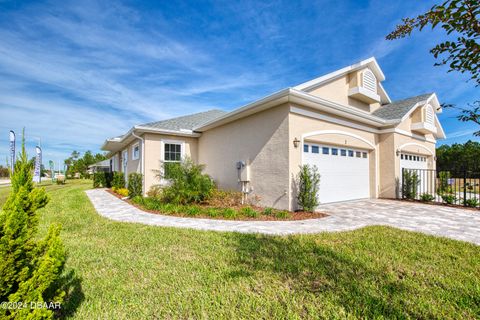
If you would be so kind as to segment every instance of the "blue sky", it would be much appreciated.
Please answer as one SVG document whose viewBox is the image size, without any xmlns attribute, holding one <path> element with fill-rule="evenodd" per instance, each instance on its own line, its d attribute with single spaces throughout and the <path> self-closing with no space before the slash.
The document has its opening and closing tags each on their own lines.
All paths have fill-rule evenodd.
<svg viewBox="0 0 480 320">
<path fill-rule="evenodd" d="M 393 100 L 428 92 L 436 92 L 441 102 L 463 105 L 480 98 L 479 91 L 466 75 L 448 73 L 446 68 L 433 66 L 435 61 L 429 51 L 442 37 L 442 32 L 426 30 L 410 38 L 391 42 L 383 39 L 403 17 L 424 13 L 435 1 L 250 1 L 209 2 L 203 1 L 182 2 L 170 1 L 40 1 L 36 2 L 0 0 L 0 164 L 4 164 L 8 151 L 8 131 L 12 129 L 19 133 L 25 126 L 29 152 L 33 156 L 34 146 L 40 138 L 46 160 L 63 160 L 74 150 L 83 152 L 89 149 L 97 152 L 105 138 L 122 134 L 135 124 L 216 108 L 230 110 L 286 87 L 292 86 L 372 56 L 376 57 L 387 78 L 383 85 Z M 450 110 L 439 116 L 449 138 L 439 143 L 462 142 L 474 138 L 471 133 L 477 129 L 474 125 L 457 122 L 454 111 Z"/>
</svg>

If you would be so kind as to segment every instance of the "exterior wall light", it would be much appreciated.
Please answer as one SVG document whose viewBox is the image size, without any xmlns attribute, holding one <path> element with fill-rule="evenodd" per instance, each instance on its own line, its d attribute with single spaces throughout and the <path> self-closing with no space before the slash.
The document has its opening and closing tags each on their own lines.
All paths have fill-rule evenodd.
<svg viewBox="0 0 480 320">
<path fill-rule="evenodd" d="M 398 157 L 400 155 L 400 151 L 398 148 L 396 151 L 396 156 Z"/>
<path fill-rule="evenodd" d="M 300 141 L 296 136 L 293 141 L 293 144 L 295 148 L 298 148 Z"/>
</svg>

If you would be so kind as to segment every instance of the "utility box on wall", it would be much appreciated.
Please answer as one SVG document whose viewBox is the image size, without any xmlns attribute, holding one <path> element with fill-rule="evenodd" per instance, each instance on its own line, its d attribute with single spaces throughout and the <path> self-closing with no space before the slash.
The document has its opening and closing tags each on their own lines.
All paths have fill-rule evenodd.
<svg viewBox="0 0 480 320">
<path fill-rule="evenodd" d="M 247 182 L 250 181 L 250 166 L 248 162 L 246 161 L 238 161 L 237 164 L 237 168 L 239 175 L 238 174 L 239 180 L 239 181 L 243 182 Z"/>
</svg>

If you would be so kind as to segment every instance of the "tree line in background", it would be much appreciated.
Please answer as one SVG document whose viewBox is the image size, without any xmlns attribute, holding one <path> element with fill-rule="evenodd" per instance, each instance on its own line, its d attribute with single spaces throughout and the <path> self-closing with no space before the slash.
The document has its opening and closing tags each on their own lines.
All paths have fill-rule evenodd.
<svg viewBox="0 0 480 320">
<path fill-rule="evenodd" d="M 443 145 L 437 148 L 436 152 L 437 160 L 437 171 L 462 170 L 470 170 L 475 171 L 480 170 L 480 142 L 469 141 L 461 145 L 457 143 L 450 145 Z"/>
<path fill-rule="evenodd" d="M 76 174 L 83 178 L 89 178 L 88 167 L 96 163 L 101 161 L 106 160 L 105 154 L 100 153 L 94 154 L 89 150 L 84 153 L 82 158 L 80 152 L 76 151 L 72 152 L 69 158 L 65 159 L 64 163 L 67 167 L 67 173 L 66 171 L 67 176 L 75 177 Z"/>
</svg>

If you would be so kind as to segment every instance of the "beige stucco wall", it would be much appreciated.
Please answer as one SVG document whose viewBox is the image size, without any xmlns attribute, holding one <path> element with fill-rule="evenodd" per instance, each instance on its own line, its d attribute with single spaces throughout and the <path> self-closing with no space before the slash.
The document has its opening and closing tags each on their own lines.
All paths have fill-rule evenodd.
<svg viewBox="0 0 480 320">
<path fill-rule="evenodd" d="M 288 170 L 289 166 L 288 147 L 290 142 L 288 134 L 288 106 L 284 104 L 255 114 L 222 126 L 204 132 L 199 139 L 199 163 L 206 164 L 206 171 L 217 183 L 220 189 L 240 190 L 236 165 L 237 161 L 245 161 L 250 163 L 250 174 L 251 180 L 250 185 L 253 189 L 250 199 L 260 196 L 260 205 L 278 208 L 288 208 L 289 199 L 287 194 L 289 183 Z"/>
<path fill-rule="evenodd" d="M 169 141 L 184 143 L 184 156 L 191 158 L 194 162 L 198 163 L 198 138 L 194 137 L 186 137 L 165 135 L 150 133 L 148 133 L 143 136 L 145 140 L 145 150 L 146 148 L 145 157 L 145 192 L 147 192 L 152 186 L 160 183 L 160 180 L 156 176 L 157 173 L 155 171 L 160 169 L 164 151 L 162 141 L 168 142 Z"/>
<path fill-rule="evenodd" d="M 336 133 L 321 134 L 310 136 L 305 140 L 321 143 L 346 147 L 361 148 L 369 151 L 370 171 L 370 193 L 371 197 L 377 197 L 377 180 L 378 178 L 376 173 L 378 169 L 378 134 L 373 133 L 313 118 L 298 114 L 292 113 L 289 116 L 289 141 L 291 142 L 296 138 L 302 141 L 302 136 L 317 131 L 334 130 Z M 296 209 L 296 197 L 294 185 L 295 178 L 299 172 L 299 167 L 302 163 L 303 146 L 300 144 L 298 148 L 293 147 L 293 143 L 289 143 L 289 155 L 290 159 L 289 170 L 289 187 L 290 209 Z M 311 112 L 311 109 L 300 107 L 303 109 Z M 369 142 L 361 141 L 363 139 Z"/>
</svg>

